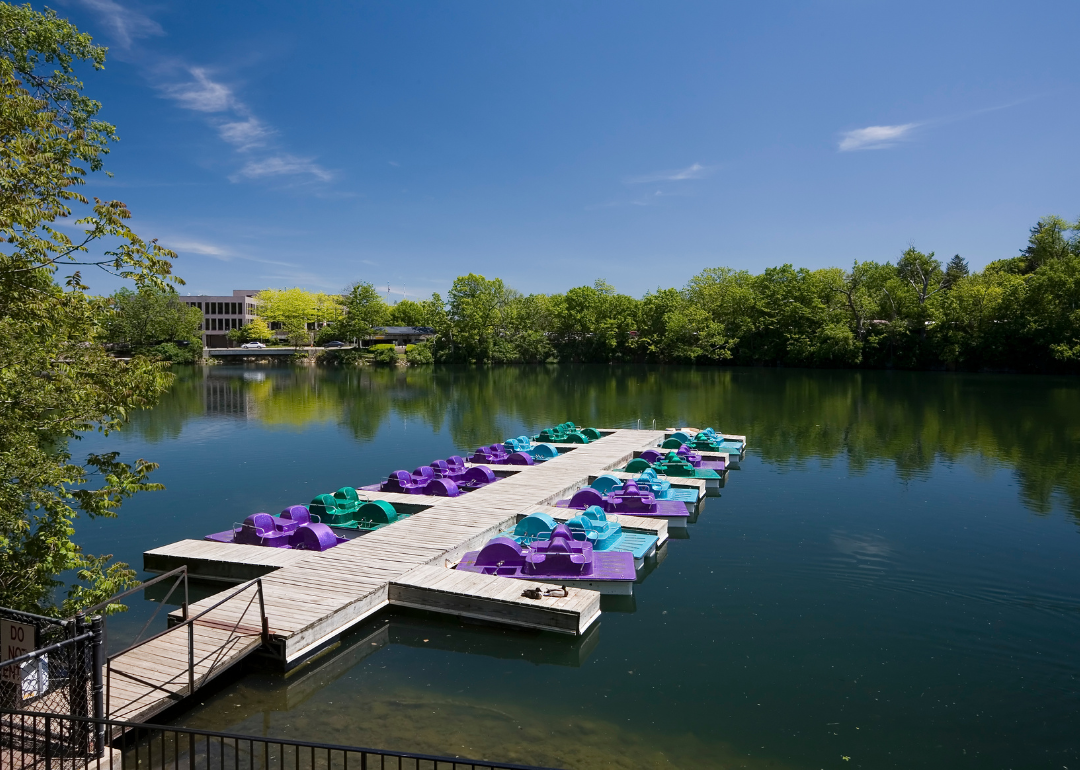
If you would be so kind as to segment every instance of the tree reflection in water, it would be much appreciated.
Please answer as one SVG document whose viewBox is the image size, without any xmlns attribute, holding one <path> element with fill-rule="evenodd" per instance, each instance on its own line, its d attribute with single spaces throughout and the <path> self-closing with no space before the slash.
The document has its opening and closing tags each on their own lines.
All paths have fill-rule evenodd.
<svg viewBox="0 0 1080 770">
<path fill-rule="evenodd" d="M 266 426 L 295 430 L 314 423 L 337 423 L 358 440 L 370 442 L 391 416 L 418 421 L 436 431 L 445 428 L 462 451 L 500 439 L 517 428 L 533 431 L 563 420 L 604 427 L 697 425 L 749 436 L 751 453 L 780 466 L 842 457 L 856 473 L 875 463 L 889 463 L 905 479 L 925 475 L 936 462 L 962 462 L 978 468 L 1008 467 L 1015 473 L 1024 505 L 1038 514 L 1048 513 L 1057 494 L 1080 521 L 1080 385 L 1073 378 L 1005 375 L 641 366 L 561 365 L 531 366 L 322 369 L 233 367 L 180 368 L 172 390 L 153 411 L 134 414 L 130 428 L 151 442 L 180 436 L 186 421 L 206 415 L 258 421 Z"/>
</svg>

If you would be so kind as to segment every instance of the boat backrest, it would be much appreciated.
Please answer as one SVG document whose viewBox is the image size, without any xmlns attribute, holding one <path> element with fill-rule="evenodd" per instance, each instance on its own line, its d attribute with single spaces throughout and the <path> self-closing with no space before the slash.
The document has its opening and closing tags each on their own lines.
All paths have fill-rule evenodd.
<svg viewBox="0 0 1080 770">
<path fill-rule="evenodd" d="M 287 519 L 302 525 L 311 522 L 311 514 L 307 507 L 300 505 L 293 505 L 283 510 L 280 514 L 280 519 Z"/>
<path fill-rule="evenodd" d="M 532 540 L 548 534 L 557 526 L 557 522 L 548 514 L 540 512 L 536 512 L 525 517 L 517 523 L 512 533 L 518 537 L 522 537 Z"/>
<path fill-rule="evenodd" d="M 569 507 L 575 509 L 585 509 L 591 506 L 603 506 L 604 502 L 604 496 L 599 492 L 591 487 L 587 487 L 577 491 L 570 500 Z"/>
</svg>

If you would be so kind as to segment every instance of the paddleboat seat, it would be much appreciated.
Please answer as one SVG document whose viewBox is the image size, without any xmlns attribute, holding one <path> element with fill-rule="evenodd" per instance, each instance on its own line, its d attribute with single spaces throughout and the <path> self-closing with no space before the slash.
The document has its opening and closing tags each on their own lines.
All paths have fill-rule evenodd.
<svg viewBox="0 0 1080 770">
<path fill-rule="evenodd" d="M 654 465 L 642 457 L 638 457 L 630 461 L 625 468 L 625 472 L 630 473 L 639 473 L 651 469 Z"/>
<path fill-rule="evenodd" d="M 530 575 L 545 576 L 554 576 L 584 574 L 591 570 L 593 552 L 591 544 L 586 541 L 575 541 L 566 524 L 559 524 L 553 530 L 549 539 L 535 543 L 525 557 L 525 572 Z"/>
<path fill-rule="evenodd" d="M 512 533 L 515 538 L 521 538 L 521 542 L 527 545 L 538 539 L 544 539 L 548 537 L 553 529 L 557 526 L 557 522 L 549 515 L 541 512 L 537 512 L 524 517 L 515 527 Z"/>
<path fill-rule="evenodd" d="M 492 539 L 478 552 L 474 565 L 484 574 L 499 575 L 515 575 L 524 564 L 525 553 L 523 547 L 511 538 L 501 536 Z"/>
<path fill-rule="evenodd" d="M 511 465 L 525 465 L 529 466 L 534 465 L 535 462 L 533 456 L 524 452 L 514 452 L 507 457 L 506 464 Z"/>
<path fill-rule="evenodd" d="M 398 515 L 394 506 L 385 501 L 376 500 L 367 502 L 360 506 L 355 515 L 356 522 L 363 528 L 370 528 L 392 523 L 398 519 Z"/>
<path fill-rule="evenodd" d="M 305 524 L 312 523 L 311 514 L 308 508 L 302 505 L 294 505 L 282 510 L 278 516 L 278 526 L 284 531 L 291 531 L 301 524 Z"/>
<path fill-rule="evenodd" d="M 295 532 L 287 532 L 277 527 L 274 517 L 267 513 L 260 513 L 248 515 L 234 538 L 234 542 L 255 545 L 273 547 L 285 547 L 290 545 L 290 537 Z"/>
<path fill-rule="evenodd" d="M 605 502 L 604 495 L 592 487 L 586 487 L 576 492 L 571 498 L 568 507 L 583 510 L 591 506 L 599 506 L 603 508 Z"/>
<path fill-rule="evenodd" d="M 610 474 L 603 474 L 593 481 L 589 486 L 596 490 L 602 495 L 606 495 L 616 486 L 621 484 L 622 480 Z"/>
</svg>

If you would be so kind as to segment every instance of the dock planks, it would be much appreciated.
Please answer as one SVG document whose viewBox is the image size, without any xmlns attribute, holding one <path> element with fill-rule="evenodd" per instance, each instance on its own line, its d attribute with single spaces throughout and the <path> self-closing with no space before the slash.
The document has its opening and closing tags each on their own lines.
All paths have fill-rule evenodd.
<svg viewBox="0 0 1080 770">
<path fill-rule="evenodd" d="M 150 550 L 143 557 L 148 570 L 181 563 L 197 564 L 201 570 L 260 570 L 272 647 L 287 665 L 298 662 L 390 603 L 564 633 L 583 634 L 599 617 L 599 595 L 591 590 L 569 589 L 569 597 L 532 600 L 522 597 L 522 581 L 447 570 L 447 566 L 501 531 L 514 525 L 520 515 L 542 510 L 587 484 L 590 478 L 628 463 L 636 451 L 659 444 L 664 431 L 614 430 L 591 444 L 579 445 L 553 459 L 456 498 L 398 495 L 392 500 L 430 507 L 395 523 L 322 552 L 300 552 L 189 540 Z M 110 694 L 110 714 L 143 720 L 187 695 L 187 630 L 179 627 L 114 662 L 127 676 L 112 675 L 116 696 Z M 247 600 L 243 594 L 210 613 L 214 623 L 196 623 L 198 672 L 196 689 L 260 646 L 257 628 L 229 636 L 226 629 L 241 619 Z M 666 534 L 665 522 L 619 517 L 626 529 Z M 193 615 L 221 600 L 213 595 L 190 606 Z M 248 610 L 241 627 L 257 626 Z M 370 498 L 389 499 L 389 495 L 370 493 Z"/>
</svg>

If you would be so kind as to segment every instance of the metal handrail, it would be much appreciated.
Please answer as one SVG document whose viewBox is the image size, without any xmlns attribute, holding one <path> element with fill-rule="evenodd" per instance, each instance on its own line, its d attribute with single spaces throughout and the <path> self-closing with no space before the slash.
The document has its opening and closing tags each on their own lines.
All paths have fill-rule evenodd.
<svg viewBox="0 0 1080 770">
<path fill-rule="evenodd" d="M 155 724 L 86 717 L 0 709 L 0 714 L 38 718 L 49 720 L 69 720 L 94 724 L 104 727 L 118 727 L 126 730 L 143 730 L 153 733 L 170 733 L 195 737 L 207 737 L 217 739 L 268 744 L 318 750 L 375 755 L 435 763 L 436 768 L 446 763 L 452 767 L 465 765 L 481 768 L 495 768 L 501 770 L 557 770 L 553 768 L 453 757 L 315 742 L 246 735 Z M 111 735 L 111 730 L 107 730 L 105 735 Z"/>
<path fill-rule="evenodd" d="M 269 627 L 265 609 L 264 591 L 260 577 L 242 585 L 214 604 L 191 617 L 187 617 L 187 607 L 185 603 L 185 617 L 181 622 L 147 638 L 130 645 L 123 650 L 108 656 L 105 661 L 106 674 L 105 679 L 105 713 L 109 714 L 110 706 L 112 664 L 113 660 L 133 650 L 172 632 L 183 625 L 188 627 L 188 695 L 193 694 L 195 689 L 194 626 L 196 621 L 253 586 L 257 588 L 256 594 L 259 601 L 260 618 L 261 622 L 260 635 L 264 646 L 269 640 Z M 234 634 L 246 615 L 255 597 L 252 597 L 231 630 L 230 635 Z M 185 566 L 160 577 L 165 577 L 180 570 L 187 570 Z M 199 663 L 211 656 L 207 655 Z M 213 663 L 208 672 L 214 669 Z"/>
<path fill-rule="evenodd" d="M 142 583 L 137 586 L 114 596 L 100 603 L 88 608 L 81 610 L 82 614 L 87 615 L 91 614 L 95 611 L 106 607 L 114 603 L 118 600 L 126 597 L 164 580 L 174 575 L 183 573 L 185 584 L 185 602 L 183 607 L 186 619 L 188 594 L 187 587 L 187 568 L 185 564 L 181 566 Z"/>
</svg>

